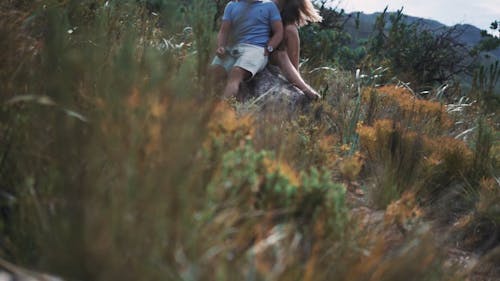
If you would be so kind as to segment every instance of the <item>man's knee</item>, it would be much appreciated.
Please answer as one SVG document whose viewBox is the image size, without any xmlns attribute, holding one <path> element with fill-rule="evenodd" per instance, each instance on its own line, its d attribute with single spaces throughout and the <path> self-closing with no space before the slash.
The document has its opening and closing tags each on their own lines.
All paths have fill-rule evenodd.
<svg viewBox="0 0 500 281">
<path fill-rule="evenodd" d="M 229 76 L 225 90 L 224 96 L 227 97 L 235 97 L 240 101 L 244 99 L 244 97 L 240 95 L 239 90 L 240 90 L 240 86 L 243 81 L 248 79 L 251 77 L 252 73 L 242 68 L 238 67 L 233 67 L 230 72 Z"/>
<path fill-rule="evenodd" d="M 212 79 L 216 81 L 221 81 L 226 79 L 227 77 L 227 73 L 224 67 L 223 67 L 219 65 L 213 65 L 209 67 L 208 72 Z"/>
<path fill-rule="evenodd" d="M 236 66 L 232 68 L 229 74 L 229 82 L 234 83 L 240 83 L 252 77 L 252 73 L 240 67 Z"/>
</svg>

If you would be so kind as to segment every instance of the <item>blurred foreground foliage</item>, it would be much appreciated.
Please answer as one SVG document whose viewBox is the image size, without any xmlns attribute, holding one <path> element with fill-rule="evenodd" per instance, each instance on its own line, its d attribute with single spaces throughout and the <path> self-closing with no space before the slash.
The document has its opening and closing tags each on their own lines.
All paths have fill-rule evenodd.
<svg viewBox="0 0 500 281">
<path fill-rule="evenodd" d="M 306 76 L 315 87 L 323 89 L 324 99 L 291 113 L 282 108 L 256 108 L 249 104 L 220 103 L 205 74 L 215 35 L 213 28 L 220 2 L 171 0 L 167 1 L 7 1 L 0 5 L 1 82 L 0 115 L 0 256 L 30 268 L 51 272 L 70 280 L 399 280 L 462 280 L 477 273 L 495 275 L 495 260 L 499 254 L 498 172 L 499 146 L 495 116 L 471 101 L 441 104 L 438 88 L 434 99 L 424 99 L 403 84 L 379 87 L 380 74 L 355 74 L 311 62 Z M 480 254 L 476 263 L 468 267 L 452 259 L 443 250 L 455 245 Z M 433 227 L 445 227 L 448 231 L 436 239 Z"/>
</svg>

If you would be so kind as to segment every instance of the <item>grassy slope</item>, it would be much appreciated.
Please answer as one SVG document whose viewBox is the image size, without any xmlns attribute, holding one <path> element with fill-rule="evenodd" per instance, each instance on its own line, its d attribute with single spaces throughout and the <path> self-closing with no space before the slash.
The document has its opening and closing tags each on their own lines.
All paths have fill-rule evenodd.
<svg viewBox="0 0 500 281">
<path fill-rule="evenodd" d="M 315 71 L 307 77 L 317 88 L 328 87 L 323 100 L 289 116 L 288 112 L 218 102 L 203 74 L 212 42 L 210 7 L 203 0 L 188 7 L 189 17 L 179 9 L 179 3 L 173 3 L 161 30 L 155 28 L 155 18 L 138 11 L 135 3 L 87 6 L 87 2 L 71 2 L 61 5 L 48 2 L 46 8 L 2 6 L 2 93 L 0 132 L 2 136 L 0 176 L 1 200 L 0 255 L 23 265 L 78 280 L 397 280 L 462 280 L 467 276 L 499 275 L 493 262 L 498 256 L 499 183 L 492 175 L 498 171 L 498 137 L 490 116 L 478 115 L 479 108 L 463 104 L 447 107 L 436 101 L 420 100 L 405 89 L 394 85 L 375 89 L 373 77 L 357 78 L 351 73 Z M 458 244 L 468 257 L 475 253 L 475 264 L 464 264 L 446 254 L 450 246 Z M 437 228 L 443 235 L 436 237 Z"/>
</svg>

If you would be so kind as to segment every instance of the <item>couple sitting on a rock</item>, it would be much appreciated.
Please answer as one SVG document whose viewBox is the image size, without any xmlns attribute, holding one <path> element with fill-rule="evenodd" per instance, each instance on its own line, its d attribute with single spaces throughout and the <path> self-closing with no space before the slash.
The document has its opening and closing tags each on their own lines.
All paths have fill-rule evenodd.
<svg viewBox="0 0 500 281">
<path fill-rule="evenodd" d="M 212 62 L 213 70 L 219 79 L 227 77 L 227 83 L 223 92 L 224 98 L 237 97 L 241 82 L 246 81 L 265 68 L 268 62 L 278 66 L 287 80 L 298 88 L 310 99 L 317 99 L 321 96 L 303 80 L 299 72 L 299 63 L 300 41 L 297 28 L 309 22 L 317 22 L 322 19 L 309 0 L 233 0 L 226 5 L 222 20 L 222 24 L 217 39 L 216 56 Z"/>
</svg>

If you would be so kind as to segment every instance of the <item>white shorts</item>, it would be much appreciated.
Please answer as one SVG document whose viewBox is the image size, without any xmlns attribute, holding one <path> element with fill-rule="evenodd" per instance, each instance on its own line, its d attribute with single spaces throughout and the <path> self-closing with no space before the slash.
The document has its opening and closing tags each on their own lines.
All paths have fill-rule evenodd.
<svg viewBox="0 0 500 281">
<path fill-rule="evenodd" d="M 226 54 L 223 58 L 217 56 L 212 60 L 212 65 L 219 65 L 225 68 L 228 73 L 232 68 L 236 66 L 246 70 L 252 74 L 252 77 L 257 73 L 265 68 L 267 64 L 268 60 L 268 56 L 265 56 L 265 51 L 264 47 L 249 44 L 241 43 L 227 49 Z"/>
</svg>

